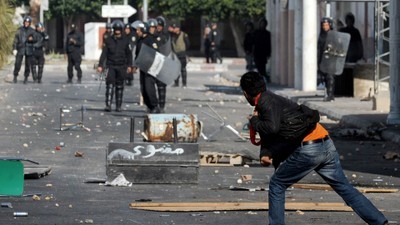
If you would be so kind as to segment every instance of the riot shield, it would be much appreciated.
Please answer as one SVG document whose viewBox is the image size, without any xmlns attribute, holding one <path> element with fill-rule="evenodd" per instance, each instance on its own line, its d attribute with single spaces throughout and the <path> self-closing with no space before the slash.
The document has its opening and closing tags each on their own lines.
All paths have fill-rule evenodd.
<svg viewBox="0 0 400 225">
<path fill-rule="evenodd" d="M 174 60 L 170 57 L 167 57 L 148 46 L 144 44 L 140 48 L 139 54 L 135 62 L 136 65 L 143 71 L 155 77 L 159 80 L 167 85 L 172 84 L 177 77 L 179 76 L 181 68 L 181 64 L 178 60 Z"/>
<path fill-rule="evenodd" d="M 320 67 L 321 71 L 328 74 L 341 75 L 343 72 L 344 67 L 350 40 L 350 34 L 341 32 L 333 31 L 329 31 L 327 35 L 321 62 Z"/>
</svg>

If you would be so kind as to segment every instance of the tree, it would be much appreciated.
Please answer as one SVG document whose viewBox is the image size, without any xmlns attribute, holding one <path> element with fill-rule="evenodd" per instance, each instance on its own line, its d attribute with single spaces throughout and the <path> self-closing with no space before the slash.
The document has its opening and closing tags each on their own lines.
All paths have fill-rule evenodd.
<svg viewBox="0 0 400 225">
<path fill-rule="evenodd" d="M 0 68 L 2 68 L 7 62 L 12 49 L 12 44 L 14 37 L 16 29 L 16 27 L 13 23 L 12 21 L 13 21 L 14 10 L 9 3 L 9 1 L 5 0 L 0 0 L 0 24 L 2 24 L 2 30 L 0 33 Z"/>
<path fill-rule="evenodd" d="M 149 0 L 149 7 L 150 9 L 166 16 L 173 17 L 180 20 L 194 13 L 207 16 L 210 21 L 219 21 L 228 20 L 233 34 L 237 52 L 239 56 L 245 55 L 241 44 L 240 27 L 237 25 L 241 25 L 243 21 L 238 20 L 237 18 L 246 18 L 252 20 L 255 18 L 260 17 L 265 15 L 266 7 L 266 0 L 262 1 L 258 0 L 200 0 L 202 1 L 194 0 L 165 0 L 161 1 L 155 0 Z"/>
</svg>

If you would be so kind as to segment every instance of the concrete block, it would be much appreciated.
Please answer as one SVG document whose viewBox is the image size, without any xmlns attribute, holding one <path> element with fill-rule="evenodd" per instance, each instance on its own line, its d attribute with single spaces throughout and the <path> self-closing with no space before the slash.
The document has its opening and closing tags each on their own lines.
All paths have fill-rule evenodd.
<svg viewBox="0 0 400 225">
<path fill-rule="evenodd" d="M 383 112 L 389 112 L 390 108 L 390 91 L 380 91 L 378 94 L 374 95 L 372 99 L 373 101 L 373 106 L 372 110 L 375 110 Z"/>
</svg>

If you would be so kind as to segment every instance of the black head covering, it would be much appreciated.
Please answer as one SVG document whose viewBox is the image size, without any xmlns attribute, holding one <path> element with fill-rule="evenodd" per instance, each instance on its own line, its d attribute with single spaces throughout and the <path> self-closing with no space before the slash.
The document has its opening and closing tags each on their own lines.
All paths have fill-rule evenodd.
<svg viewBox="0 0 400 225">
<path fill-rule="evenodd" d="M 254 97 L 258 95 L 258 94 L 265 91 L 266 89 L 266 84 L 263 77 L 259 73 L 251 71 L 252 72 L 248 72 L 243 75 L 242 76 L 240 80 L 240 86 L 244 92 L 245 91 L 249 96 Z"/>
</svg>

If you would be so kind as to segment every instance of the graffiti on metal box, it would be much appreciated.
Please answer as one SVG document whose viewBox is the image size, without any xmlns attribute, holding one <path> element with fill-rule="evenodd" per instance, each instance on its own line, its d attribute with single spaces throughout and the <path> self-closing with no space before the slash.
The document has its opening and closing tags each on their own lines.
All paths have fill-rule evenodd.
<svg viewBox="0 0 400 225">
<path fill-rule="evenodd" d="M 109 155 L 108 153 L 107 159 L 111 161 L 114 160 L 134 160 L 140 157 L 141 158 L 150 158 L 158 154 L 161 155 L 181 155 L 184 153 L 184 149 L 180 148 L 172 149 L 171 146 L 167 146 L 165 145 L 159 148 L 157 148 L 153 145 L 142 146 L 138 145 L 133 148 L 132 151 L 130 151 L 121 148 L 113 150 Z"/>
</svg>

